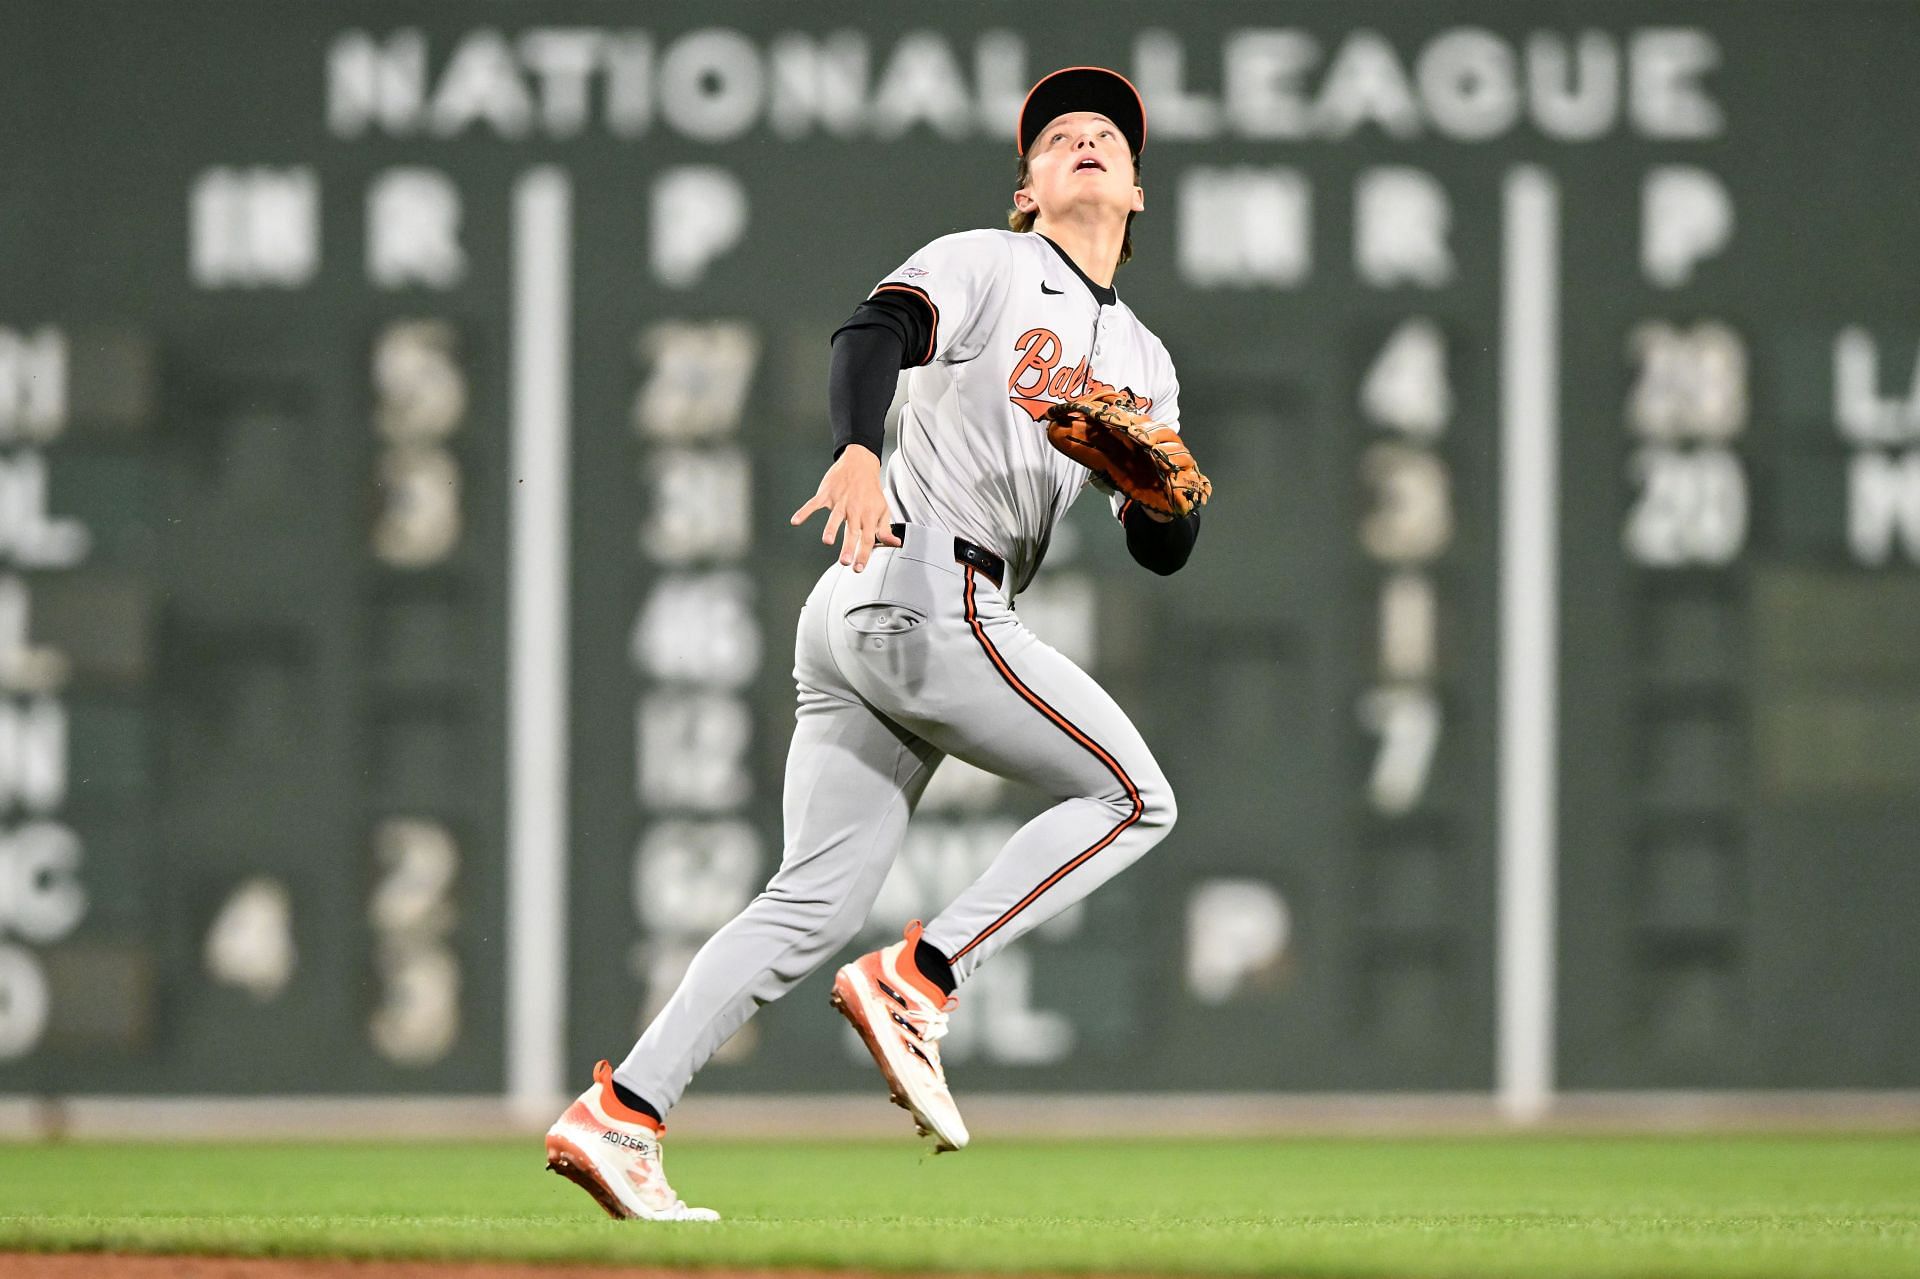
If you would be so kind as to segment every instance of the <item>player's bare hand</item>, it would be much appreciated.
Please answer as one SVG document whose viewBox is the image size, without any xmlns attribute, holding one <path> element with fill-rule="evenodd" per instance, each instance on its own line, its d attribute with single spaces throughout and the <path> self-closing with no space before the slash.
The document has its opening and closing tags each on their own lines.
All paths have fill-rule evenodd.
<svg viewBox="0 0 1920 1279">
<path fill-rule="evenodd" d="M 828 511 L 821 542 L 832 546 L 837 535 L 842 536 L 840 562 L 862 572 L 875 545 L 894 546 L 902 545 L 891 529 L 892 519 L 880 481 L 880 458 L 863 445 L 849 444 L 825 474 L 815 495 L 792 515 L 790 523 L 798 527 L 817 511 Z"/>
</svg>

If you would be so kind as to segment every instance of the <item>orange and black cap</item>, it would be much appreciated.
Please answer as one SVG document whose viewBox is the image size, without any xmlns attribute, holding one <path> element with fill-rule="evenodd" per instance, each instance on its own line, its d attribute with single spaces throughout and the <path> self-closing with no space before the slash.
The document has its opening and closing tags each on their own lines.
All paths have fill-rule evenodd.
<svg viewBox="0 0 1920 1279">
<path fill-rule="evenodd" d="M 1059 116 L 1074 111 L 1094 111 L 1112 120 L 1126 139 L 1133 154 L 1138 155 L 1144 148 L 1146 123 L 1143 99 L 1133 84 L 1117 72 L 1100 67 L 1069 67 L 1053 72 L 1036 83 L 1025 98 L 1017 120 L 1017 154 L 1026 155 L 1039 131 Z"/>
</svg>

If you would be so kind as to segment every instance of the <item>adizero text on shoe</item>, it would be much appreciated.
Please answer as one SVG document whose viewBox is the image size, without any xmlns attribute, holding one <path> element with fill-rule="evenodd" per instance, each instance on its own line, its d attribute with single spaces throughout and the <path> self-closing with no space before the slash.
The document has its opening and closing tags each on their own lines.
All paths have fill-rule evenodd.
<svg viewBox="0 0 1920 1279">
<path fill-rule="evenodd" d="M 911 1112 L 922 1135 L 933 1135 L 938 1151 L 960 1150 L 970 1137 L 948 1088 L 937 1043 L 947 1031 L 948 1015 L 958 1003 L 931 983 L 913 966 L 912 953 L 921 933 L 918 921 L 908 926 L 903 941 L 864 956 L 837 971 L 830 1002 L 855 1027 L 887 1082 L 893 1102 Z"/>
<path fill-rule="evenodd" d="M 603 1060 L 596 1065 L 594 1083 L 571 1104 L 546 1135 L 547 1167 L 582 1188 L 614 1218 L 665 1221 L 715 1221 L 720 1215 L 712 1209 L 689 1207 L 675 1195 L 664 1174 L 661 1137 L 664 1130 L 650 1117 L 623 1106 L 612 1092 L 610 1064 Z"/>
</svg>

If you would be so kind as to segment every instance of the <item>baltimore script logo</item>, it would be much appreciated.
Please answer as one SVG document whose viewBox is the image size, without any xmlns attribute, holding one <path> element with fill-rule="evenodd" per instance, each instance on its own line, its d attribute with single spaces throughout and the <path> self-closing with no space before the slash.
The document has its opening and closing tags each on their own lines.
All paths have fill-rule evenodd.
<svg viewBox="0 0 1920 1279">
<path fill-rule="evenodd" d="M 1057 334 L 1046 328 L 1033 328 L 1022 334 L 1014 343 L 1015 350 L 1022 354 L 1008 378 L 1009 401 L 1025 410 L 1034 421 L 1041 421 L 1052 403 L 1088 395 L 1098 395 L 1115 389 L 1112 385 L 1099 380 L 1091 374 L 1089 358 L 1083 356 L 1076 365 L 1062 366 L 1063 346 Z M 1135 395 L 1131 388 L 1124 388 L 1142 415 L 1150 411 L 1153 400 Z"/>
</svg>

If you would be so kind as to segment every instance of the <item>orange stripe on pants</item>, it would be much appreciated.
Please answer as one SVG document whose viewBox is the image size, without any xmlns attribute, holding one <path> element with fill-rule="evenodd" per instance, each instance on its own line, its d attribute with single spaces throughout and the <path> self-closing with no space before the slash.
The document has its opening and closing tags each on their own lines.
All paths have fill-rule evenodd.
<svg viewBox="0 0 1920 1279">
<path fill-rule="evenodd" d="M 1074 856 L 962 948 L 948 958 L 956 962 L 989 938 L 1073 870 L 1107 847 L 1144 814 L 1144 806 L 1139 791 L 1114 757 L 1027 687 L 1011 669 L 992 644 L 978 618 L 975 603 L 975 569 L 969 565 L 965 570 L 965 616 L 977 640 L 1002 679 L 1024 700 L 1037 709 L 1078 744 L 1097 757 L 1122 785 L 1131 802 L 1131 811 L 1099 841 Z"/>
</svg>

